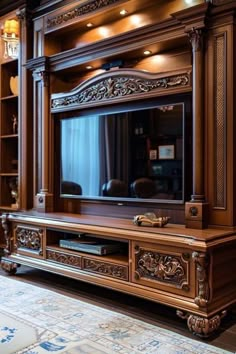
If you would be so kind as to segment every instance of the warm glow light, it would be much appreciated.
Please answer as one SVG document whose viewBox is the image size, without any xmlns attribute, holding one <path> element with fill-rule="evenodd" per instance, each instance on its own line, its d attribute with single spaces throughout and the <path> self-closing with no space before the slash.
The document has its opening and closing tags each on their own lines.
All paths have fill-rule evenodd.
<svg viewBox="0 0 236 354">
<path fill-rule="evenodd" d="M 142 23 L 142 17 L 138 15 L 134 15 L 130 16 L 130 21 L 133 25 L 138 26 Z"/>
<path fill-rule="evenodd" d="M 101 36 L 105 38 L 109 36 L 110 34 L 110 32 L 108 28 L 106 27 L 100 27 L 98 30 Z"/>
<path fill-rule="evenodd" d="M 185 0 L 186 5 L 187 4 L 190 4 L 194 1 L 192 0 Z"/>
<path fill-rule="evenodd" d="M 85 67 L 87 68 L 85 69 L 89 70 L 93 68 L 91 65 L 89 65 Z"/>
<path fill-rule="evenodd" d="M 6 58 L 10 57 L 14 59 L 18 57 L 19 45 L 19 22 L 13 19 L 9 20 L 6 20 L 2 29 L 2 38 L 4 41 L 4 58 Z"/>
<path fill-rule="evenodd" d="M 152 52 L 150 50 L 146 50 L 142 53 L 145 55 L 150 55 Z"/>
<path fill-rule="evenodd" d="M 120 11 L 120 15 L 124 16 L 125 15 L 128 13 L 125 9 L 123 9 Z"/>
<path fill-rule="evenodd" d="M 161 55 L 156 55 L 152 57 L 153 63 L 160 64 L 164 63 L 165 59 L 165 56 Z"/>
<path fill-rule="evenodd" d="M 93 27 L 93 23 L 89 22 L 89 24 L 88 22 L 86 26 L 89 28 Z"/>
</svg>

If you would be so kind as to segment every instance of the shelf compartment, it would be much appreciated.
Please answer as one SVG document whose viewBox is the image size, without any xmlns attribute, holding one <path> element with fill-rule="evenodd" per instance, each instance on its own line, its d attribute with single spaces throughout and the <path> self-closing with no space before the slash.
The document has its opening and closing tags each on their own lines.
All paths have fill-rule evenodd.
<svg viewBox="0 0 236 354">
<path fill-rule="evenodd" d="M 2 156 L 0 169 L 0 173 L 9 174 L 13 173 L 17 173 L 18 168 L 17 164 L 18 158 L 18 141 L 17 137 L 13 137 L 15 138 L 4 139 L 0 139 L 1 156 Z"/>
<path fill-rule="evenodd" d="M 1 99 L 1 133 L 0 131 L 1 136 L 13 136 L 17 135 L 18 131 L 18 100 L 16 96 L 11 96 L 11 98 L 5 99 Z"/>
<path fill-rule="evenodd" d="M 17 60 L 13 60 L 2 64 L 1 69 L 1 97 L 5 97 L 13 95 L 13 92 L 11 91 L 10 84 L 10 78 L 12 77 L 16 77 L 18 73 L 18 62 Z"/>
<path fill-rule="evenodd" d="M 16 205 L 16 201 L 12 196 L 11 191 L 12 193 L 12 189 L 11 187 L 12 183 L 16 184 L 17 179 L 17 175 L 15 174 L 11 174 L 7 175 L 0 175 L 0 203 L 1 209 L 14 209 L 14 210 L 18 209 L 18 206 Z"/>
</svg>

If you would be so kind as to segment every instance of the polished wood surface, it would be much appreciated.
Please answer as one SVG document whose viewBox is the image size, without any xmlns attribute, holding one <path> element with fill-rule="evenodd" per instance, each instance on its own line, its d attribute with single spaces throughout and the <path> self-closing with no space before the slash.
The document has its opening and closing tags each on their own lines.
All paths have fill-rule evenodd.
<svg viewBox="0 0 236 354">
<path fill-rule="evenodd" d="M 229 318 L 226 314 L 236 302 L 236 229 L 235 154 L 236 148 L 234 114 L 236 101 L 234 88 L 236 55 L 235 32 L 235 1 L 214 0 L 210 1 L 196 0 L 194 4 L 187 5 L 184 0 L 164 1 L 145 0 L 113 1 L 53 1 L 35 1 L 33 5 L 27 1 L 15 3 L 15 11 L 20 23 L 22 45 L 17 64 L 20 82 L 18 105 L 19 132 L 15 149 L 18 155 L 19 204 L 16 211 L 6 183 L 1 186 L 0 193 L 2 218 L 1 243 L 6 248 L 0 264 L 5 271 L 14 274 L 19 264 L 98 286 L 111 291 L 119 291 L 130 296 L 135 296 L 176 309 L 179 316 L 187 321 L 190 331 L 204 337 L 218 335 Z M 182 203 L 157 200 L 155 204 L 146 201 L 119 203 L 115 200 L 88 200 L 80 198 L 62 198 L 60 193 L 59 130 L 57 124 L 62 118 L 74 117 L 84 110 L 101 109 L 104 113 L 113 105 L 126 108 L 131 100 L 136 107 L 140 101 L 147 103 L 151 98 L 159 102 L 184 102 L 186 111 L 184 153 L 184 177 L 183 182 L 186 186 L 186 195 Z M 97 237 L 126 243 L 126 251 L 118 256 L 101 257 L 63 249 L 58 246 L 63 233 L 71 233 L 91 232 Z M 113 84 L 117 75 L 123 78 L 125 74 L 130 78 L 147 81 L 149 89 L 131 90 L 131 94 L 114 94 L 112 85 L 105 97 L 91 96 L 80 102 L 84 87 L 93 88 L 93 93 L 97 93 L 99 80 L 106 78 Z M 133 225 L 132 217 L 150 211 L 170 218 L 171 222 L 164 229 Z M 9 100 L 3 84 L 11 76 L 12 64 L 1 57 L 0 63 L 1 103 L 3 107 Z M 11 163 L 13 145 L 7 150 L 2 142 L 0 151 L 1 157 L 1 167 Z M 124 63 L 122 67 L 103 73 L 101 65 L 121 58 Z M 5 11 L 0 11 L 1 23 L 12 14 L 4 0 Z M 187 84 L 181 86 L 182 80 L 169 80 L 177 73 L 185 76 Z M 130 13 L 124 18 L 120 17 L 119 11 L 125 4 Z M 143 55 L 145 48 L 153 51 L 148 58 Z M 87 29 L 87 22 L 94 22 L 94 27 Z M 5 112 L 1 109 L 1 130 Z M 94 66 L 89 72 L 86 68 L 87 64 Z M 154 90 L 153 77 L 157 82 Z M 63 99 L 72 95 L 72 100 Z M 2 171 L 2 181 L 6 177 Z M 11 0 L 9 6 L 13 10 Z"/>
</svg>

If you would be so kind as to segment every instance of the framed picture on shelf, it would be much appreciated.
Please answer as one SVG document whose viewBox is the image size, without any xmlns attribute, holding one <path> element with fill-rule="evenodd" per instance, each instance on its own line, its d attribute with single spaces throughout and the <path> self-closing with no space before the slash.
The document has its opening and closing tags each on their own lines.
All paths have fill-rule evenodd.
<svg viewBox="0 0 236 354">
<path fill-rule="evenodd" d="M 173 145 L 162 145 L 158 146 L 158 158 L 161 159 L 174 159 L 175 157 L 175 146 Z"/>
</svg>

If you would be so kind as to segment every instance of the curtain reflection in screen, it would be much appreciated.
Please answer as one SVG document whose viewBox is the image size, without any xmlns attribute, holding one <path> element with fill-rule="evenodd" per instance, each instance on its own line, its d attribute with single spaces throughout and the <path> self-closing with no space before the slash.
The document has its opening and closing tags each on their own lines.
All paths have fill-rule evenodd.
<svg viewBox="0 0 236 354">
<path fill-rule="evenodd" d="M 99 142 L 99 116 L 90 116 L 89 119 L 86 117 L 82 117 L 75 119 L 62 120 L 61 138 L 62 142 L 61 147 L 61 167 L 62 181 L 67 181 L 79 184 L 82 188 L 82 194 L 87 195 L 99 195 L 100 183 Z"/>
</svg>

